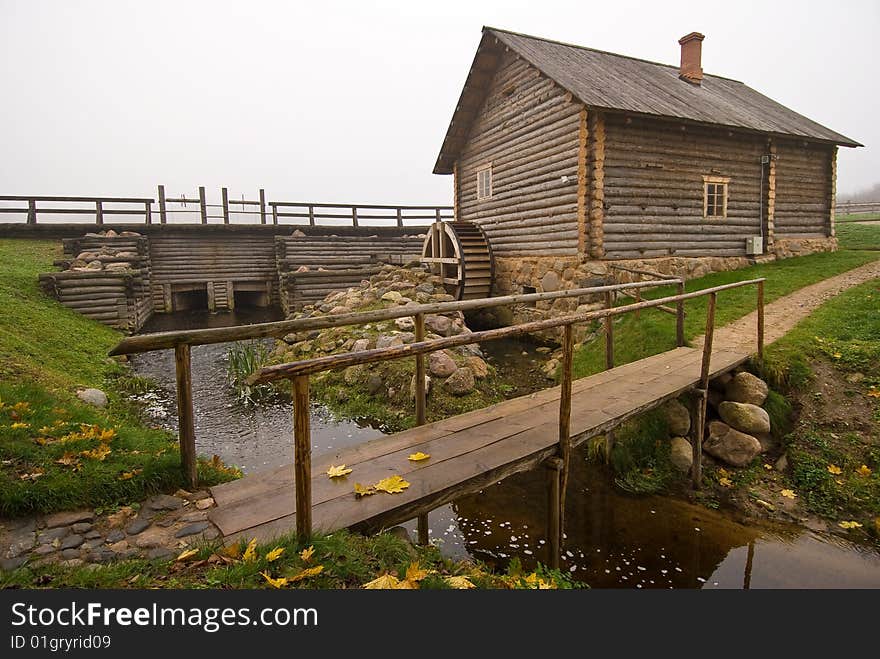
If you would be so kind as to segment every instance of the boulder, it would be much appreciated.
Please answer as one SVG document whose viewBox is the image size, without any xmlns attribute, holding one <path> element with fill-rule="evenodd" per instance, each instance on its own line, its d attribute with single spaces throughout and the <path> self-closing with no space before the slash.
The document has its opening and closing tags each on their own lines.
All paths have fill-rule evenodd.
<svg viewBox="0 0 880 659">
<path fill-rule="evenodd" d="M 678 437 L 686 436 L 690 429 L 691 423 L 690 412 L 687 407 L 677 400 L 673 399 L 668 402 L 664 407 L 664 413 L 671 435 Z"/>
<path fill-rule="evenodd" d="M 710 455 L 734 467 L 743 467 L 749 465 L 761 452 L 761 444 L 755 437 L 741 432 L 721 422 L 716 421 L 709 424 L 709 436 L 703 444 L 703 450 Z"/>
<path fill-rule="evenodd" d="M 59 527 L 68 526 L 81 522 L 93 522 L 94 518 L 94 512 L 87 510 L 82 510 L 78 511 L 74 511 L 55 513 L 48 516 L 45 521 L 45 526 L 50 529 Z"/>
<path fill-rule="evenodd" d="M 396 318 L 394 322 L 397 328 L 403 331 L 412 331 L 414 328 L 414 322 L 412 318 L 408 317 L 404 317 L 400 318 Z"/>
<path fill-rule="evenodd" d="M 399 335 L 382 335 L 377 338 L 376 347 L 378 349 L 390 347 L 398 347 L 404 345 L 403 337 Z"/>
<path fill-rule="evenodd" d="M 296 229 L 291 235 L 291 237 L 296 238 L 302 238 L 306 237 L 307 234 L 302 231 L 298 229 Z"/>
<path fill-rule="evenodd" d="M 442 336 L 448 336 L 452 327 L 452 321 L 449 317 L 434 314 L 430 314 L 425 317 L 425 325 L 427 330 Z"/>
<path fill-rule="evenodd" d="M 768 386 L 764 381 L 748 372 L 740 372 L 733 377 L 727 385 L 725 392 L 727 400 L 732 402 L 749 404 L 757 406 L 762 406 L 767 397 L 769 390 Z"/>
<path fill-rule="evenodd" d="M 475 377 L 479 379 L 487 378 L 489 371 L 488 364 L 481 358 L 477 356 L 468 356 L 467 363 L 468 367 L 472 370 Z"/>
<path fill-rule="evenodd" d="M 361 381 L 363 374 L 363 366 L 359 365 L 355 365 L 346 368 L 343 372 L 343 379 L 346 384 L 350 385 L 354 385 Z"/>
<path fill-rule="evenodd" d="M 541 278 L 541 283 L 542 291 L 549 292 L 558 290 L 560 286 L 560 277 L 553 271 L 549 271 Z"/>
<path fill-rule="evenodd" d="M 371 342 L 370 339 L 364 338 L 363 339 L 359 339 L 354 342 L 351 348 L 351 352 L 358 352 L 370 349 Z"/>
<path fill-rule="evenodd" d="M 548 361 L 542 368 L 545 377 L 551 380 L 555 380 L 556 374 L 559 368 L 560 364 L 558 359 L 553 358 Z"/>
<path fill-rule="evenodd" d="M 473 371 L 468 367 L 461 367 L 448 377 L 444 383 L 444 387 L 452 394 L 456 396 L 464 396 L 471 392 L 475 387 L 475 381 Z"/>
<path fill-rule="evenodd" d="M 381 300 L 386 301 L 397 303 L 400 301 L 403 296 L 400 292 L 396 291 L 388 291 L 381 296 Z"/>
<path fill-rule="evenodd" d="M 81 400 L 89 404 L 99 408 L 104 408 L 108 403 L 108 397 L 103 391 L 93 388 L 85 388 L 77 391 L 77 397 Z"/>
<path fill-rule="evenodd" d="M 144 507 L 156 511 L 163 511 L 176 510 L 182 507 L 185 502 L 181 499 L 172 495 L 160 494 L 149 498 L 148 500 L 144 502 Z"/>
<path fill-rule="evenodd" d="M 443 350 L 429 354 L 428 363 L 428 370 L 430 374 L 438 377 L 445 378 L 450 376 L 456 371 L 458 367 L 454 360 Z"/>
<path fill-rule="evenodd" d="M 682 472 L 688 472 L 691 468 L 693 464 L 693 448 L 690 442 L 685 437 L 672 437 L 670 449 L 670 458 L 673 465 L 676 469 Z"/>
<path fill-rule="evenodd" d="M 769 414 L 763 409 L 753 404 L 725 401 L 718 406 L 718 412 L 724 422 L 735 429 L 745 433 L 769 433 L 771 429 Z"/>
<path fill-rule="evenodd" d="M 378 373 L 372 373 L 367 377 L 366 388 L 368 395 L 375 395 L 383 388 L 384 384 L 383 378 Z"/>
</svg>

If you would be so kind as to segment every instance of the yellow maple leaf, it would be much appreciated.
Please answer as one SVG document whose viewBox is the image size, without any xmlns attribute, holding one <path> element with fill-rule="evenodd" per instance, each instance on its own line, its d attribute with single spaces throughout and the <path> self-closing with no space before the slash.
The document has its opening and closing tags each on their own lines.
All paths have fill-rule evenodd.
<svg viewBox="0 0 880 659">
<path fill-rule="evenodd" d="M 416 462 L 426 460 L 430 458 L 430 454 L 422 453 L 424 452 L 417 452 L 408 456 L 408 460 Z"/>
<path fill-rule="evenodd" d="M 365 486 L 359 483 L 355 483 L 354 488 L 354 492 L 357 498 L 359 498 L 376 494 L 376 489 L 372 486 Z"/>
<path fill-rule="evenodd" d="M 723 477 L 718 480 L 720 485 L 726 488 L 729 488 L 733 486 L 733 483 L 729 478 Z"/>
<path fill-rule="evenodd" d="M 118 480 L 130 480 L 136 475 L 142 472 L 142 469 L 137 469 L 127 472 L 123 471 L 118 478 Z"/>
<path fill-rule="evenodd" d="M 400 581 L 396 576 L 389 574 L 384 574 L 367 583 L 362 587 L 365 589 L 394 589 L 399 585 Z"/>
<path fill-rule="evenodd" d="M 330 479 L 342 477 L 353 472 L 352 468 L 346 468 L 345 464 L 337 466 L 330 466 L 326 473 Z"/>
<path fill-rule="evenodd" d="M 87 458 L 103 461 L 112 451 L 105 443 L 96 448 L 91 450 L 82 451 L 80 455 Z"/>
<path fill-rule="evenodd" d="M 872 471 L 867 465 L 863 464 L 856 471 L 859 475 L 864 477 L 868 477 L 872 475 Z"/>
<path fill-rule="evenodd" d="M 862 528 L 862 524 L 856 521 L 843 521 L 839 522 L 838 526 L 844 529 L 853 529 Z"/>
<path fill-rule="evenodd" d="M 399 475 L 394 475 L 381 480 L 374 486 L 377 491 L 385 492 L 391 494 L 400 493 L 411 485 Z"/>
<path fill-rule="evenodd" d="M 454 589 L 471 589 L 476 587 L 466 576 L 447 576 L 444 580 L 447 585 Z"/>
<path fill-rule="evenodd" d="M 880 389 L 871 389 L 867 394 L 868 397 L 879 398 L 880 398 Z"/>
<path fill-rule="evenodd" d="M 242 557 L 242 561 L 252 561 L 256 559 L 256 538 L 253 538 L 248 544 L 246 549 Z"/>
<path fill-rule="evenodd" d="M 284 552 L 285 548 L 279 546 L 272 550 L 267 553 L 265 558 L 268 562 L 272 562 L 278 559 Z"/>
<path fill-rule="evenodd" d="M 418 562 L 414 562 L 407 568 L 405 580 L 416 583 L 427 577 L 428 571 L 421 568 L 420 567 Z"/>
<path fill-rule="evenodd" d="M 240 543 L 234 543 L 223 548 L 218 551 L 217 554 L 224 557 L 234 559 L 238 559 L 241 554 L 241 548 Z"/>
<path fill-rule="evenodd" d="M 832 354 L 835 359 L 840 359 L 842 356 L 843 355 L 839 352 L 836 352 Z"/>
<path fill-rule="evenodd" d="M 177 556 L 176 561 L 184 561 L 198 554 L 198 549 L 187 549 L 182 552 Z"/>
<path fill-rule="evenodd" d="M 783 489 L 780 493 L 783 497 L 791 499 L 795 499 L 797 495 L 796 494 L 793 490 L 789 489 Z"/>
<path fill-rule="evenodd" d="M 264 572 L 259 572 L 264 578 L 272 587 L 277 588 L 281 588 L 288 584 L 288 579 L 283 577 L 277 578 L 272 578 L 268 573 Z"/>
<path fill-rule="evenodd" d="M 770 471 L 774 469 L 773 465 L 766 463 L 763 464 L 764 469 Z"/>
<path fill-rule="evenodd" d="M 60 459 L 55 460 L 55 463 L 65 466 L 76 466 L 79 462 L 79 458 L 73 453 L 69 452 L 65 452 Z"/>
<path fill-rule="evenodd" d="M 543 579 L 538 576 L 537 573 L 534 572 L 526 577 L 525 577 L 524 581 L 531 587 L 535 589 L 555 589 L 555 585 L 550 582 Z"/>
<path fill-rule="evenodd" d="M 730 474 L 727 470 L 723 468 L 719 468 L 717 471 L 717 475 L 721 478 L 729 478 Z"/>
<path fill-rule="evenodd" d="M 16 422 L 11 424 L 10 428 L 14 430 L 19 429 L 26 429 L 30 427 L 30 424 L 21 422 Z"/>
<path fill-rule="evenodd" d="M 316 565 L 316 566 L 305 569 L 296 574 L 288 579 L 290 583 L 296 582 L 315 576 L 319 574 L 324 570 L 323 565 Z"/>
<path fill-rule="evenodd" d="M 310 546 L 302 550 L 299 554 L 300 558 L 305 562 L 309 562 L 315 552 L 314 546 Z"/>
<path fill-rule="evenodd" d="M 829 464 L 828 466 L 827 464 L 827 470 L 830 474 L 834 475 L 838 475 L 842 474 L 842 469 L 838 466 L 833 464 Z"/>
<path fill-rule="evenodd" d="M 397 584 L 394 588 L 397 589 L 419 589 L 419 585 L 418 582 L 412 581 L 408 579 L 404 579 Z"/>
</svg>

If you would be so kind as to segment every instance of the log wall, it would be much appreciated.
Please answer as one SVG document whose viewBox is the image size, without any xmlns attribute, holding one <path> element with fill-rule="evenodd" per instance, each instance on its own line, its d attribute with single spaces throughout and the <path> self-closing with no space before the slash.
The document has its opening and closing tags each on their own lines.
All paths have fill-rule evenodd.
<svg viewBox="0 0 880 659">
<path fill-rule="evenodd" d="M 361 281 L 379 272 L 382 265 L 388 263 L 401 264 L 418 259 L 421 255 L 424 238 L 423 234 L 412 235 L 408 234 L 394 235 L 385 234 L 369 236 L 280 236 L 275 239 L 275 258 L 279 281 L 280 299 L 283 310 L 288 314 L 323 299 L 327 294 L 359 285 Z"/>
<path fill-rule="evenodd" d="M 766 138 L 720 130 L 646 119 L 607 114 L 605 120 L 604 199 L 604 241 L 605 259 L 632 259 L 671 256 L 744 256 L 746 236 L 759 235 L 761 228 L 761 157 L 766 151 Z M 726 218 L 703 218 L 704 175 L 730 177 Z"/>
<path fill-rule="evenodd" d="M 832 185 L 833 147 L 778 140 L 777 144 L 776 189 L 774 216 L 774 230 L 776 238 L 817 238 L 831 235 Z"/>
<path fill-rule="evenodd" d="M 532 255 L 538 250 L 544 255 L 576 255 L 578 251 L 578 165 L 581 107 L 570 95 L 514 54 L 508 52 L 503 55 L 456 166 L 457 220 L 476 222 L 482 226 L 497 257 Z M 477 200 L 477 170 L 492 163 L 492 195 L 489 199 Z"/>
</svg>

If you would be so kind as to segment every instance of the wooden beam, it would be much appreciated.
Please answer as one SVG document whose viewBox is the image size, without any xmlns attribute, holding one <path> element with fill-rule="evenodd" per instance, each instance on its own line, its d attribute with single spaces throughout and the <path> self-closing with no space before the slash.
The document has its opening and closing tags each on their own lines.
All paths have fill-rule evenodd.
<svg viewBox="0 0 880 659">
<path fill-rule="evenodd" d="M 587 150 L 588 134 L 587 109 L 585 105 L 581 110 L 579 117 L 579 131 L 577 177 L 578 177 L 577 206 L 578 238 L 578 253 L 583 260 L 589 252 L 589 236 L 587 224 L 587 200 L 588 188 L 587 165 Z"/>
<path fill-rule="evenodd" d="M 679 299 L 676 303 L 676 343 L 678 347 L 683 347 L 685 344 L 685 317 L 684 300 L 680 298 L 685 292 L 685 285 L 684 281 L 679 281 L 677 288 Z"/>
<path fill-rule="evenodd" d="M 160 224 L 167 224 L 166 198 L 164 185 L 158 185 L 158 194 L 160 217 Z"/>
<path fill-rule="evenodd" d="M 261 224 L 266 225 L 266 205 L 265 190 L 261 188 L 259 191 L 259 200 L 260 214 Z"/>
<path fill-rule="evenodd" d="M 229 224 L 230 220 L 229 213 L 228 190 L 225 186 L 221 190 L 222 204 L 222 208 L 223 220 L 224 224 Z"/>
<path fill-rule="evenodd" d="M 763 360 L 764 348 L 764 320 L 764 282 L 760 280 L 757 284 L 757 354 L 759 360 Z"/>
<path fill-rule="evenodd" d="M 202 224 L 208 224 L 207 209 L 205 187 L 203 186 L 199 186 L 199 201 L 201 221 Z"/>
<path fill-rule="evenodd" d="M 574 346 L 572 325 L 565 325 L 562 346 L 563 354 L 561 366 L 561 379 L 559 411 L 559 454 L 562 464 L 561 478 L 559 496 L 559 529 L 561 533 L 564 528 L 565 501 L 570 468 L 572 447 L 571 432 L 572 388 L 572 365 Z"/>
<path fill-rule="evenodd" d="M 700 382 L 698 389 L 698 411 L 697 415 L 698 423 L 694 433 L 693 460 L 692 472 L 694 489 L 700 490 L 702 477 L 701 470 L 702 447 L 706 417 L 710 368 L 715 322 L 715 313 L 717 298 L 717 293 L 712 291 L 709 295 L 707 307 L 706 327 L 701 365 Z"/>
<path fill-rule="evenodd" d="M 312 530 L 311 469 L 310 403 L 309 396 L 309 376 L 293 377 L 294 417 L 294 471 L 295 493 L 296 529 L 298 541 L 303 544 L 310 538 Z"/>
<path fill-rule="evenodd" d="M 612 369 L 614 365 L 613 321 L 612 316 L 606 315 L 604 319 L 605 345 L 605 366 L 606 370 Z M 614 307 L 612 291 L 606 291 L 605 296 L 605 309 L 610 311 Z M 634 307 L 640 307 L 637 303 Z"/>
<path fill-rule="evenodd" d="M 175 349 L 175 358 L 176 376 L 179 447 L 184 478 L 187 486 L 194 491 L 198 484 L 192 390 L 191 365 L 191 349 L 189 345 L 178 345 Z"/>
</svg>

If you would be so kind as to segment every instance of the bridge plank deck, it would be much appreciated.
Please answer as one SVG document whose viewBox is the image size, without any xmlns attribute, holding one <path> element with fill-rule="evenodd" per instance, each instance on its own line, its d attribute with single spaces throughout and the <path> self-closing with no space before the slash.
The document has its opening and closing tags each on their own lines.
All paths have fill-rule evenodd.
<svg viewBox="0 0 880 659">
<path fill-rule="evenodd" d="M 315 458 L 312 473 L 313 528 L 327 532 L 342 528 L 370 531 L 405 521 L 518 472 L 533 468 L 557 451 L 559 386 L 474 411 Z M 694 387 L 699 382 L 701 351 L 691 348 L 679 348 L 577 380 L 573 384 L 571 431 L 574 445 L 603 433 L 626 420 Z M 217 506 L 208 517 L 218 526 L 226 542 L 255 537 L 262 542 L 292 531 L 295 526 L 293 466 L 288 465 L 211 488 Z M 369 484 L 398 473 L 411 484 L 403 493 L 391 495 L 381 493 L 356 500 L 353 491 L 354 482 Z M 720 350 L 713 352 L 710 370 L 713 376 L 737 367 L 749 357 L 743 352 Z M 329 465 L 343 463 L 355 470 L 346 478 L 330 480 L 324 472 Z M 426 462 L 410 462 L 407 455 L 418 450 L 432 455 Z"/>
</svg>

